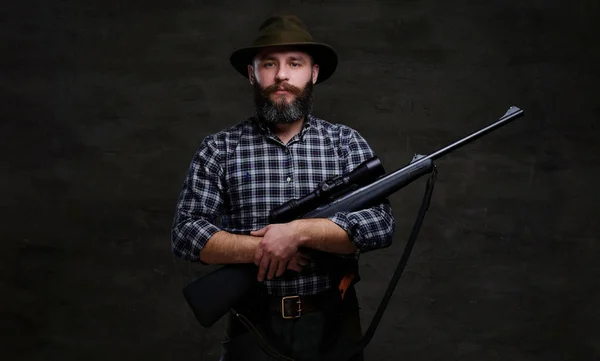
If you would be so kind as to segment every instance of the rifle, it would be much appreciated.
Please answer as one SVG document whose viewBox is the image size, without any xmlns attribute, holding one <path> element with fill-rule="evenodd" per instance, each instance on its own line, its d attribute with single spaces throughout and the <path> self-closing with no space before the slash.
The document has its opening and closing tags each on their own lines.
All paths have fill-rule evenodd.
<svg viewBox="0 0 600 361">
<path fill-rule="evenodd" d="M 337 176 L 322 183 L 311 193 L 299 199 L 291 200 L 270 212 L 269 219 L 271 223 L 289 221 L 299 218 L 321 218 L 331 216 L 340 211 L 357 211 L 379 203 L 392 194 L 424 175 L 432 172 L 436 169 L 433 161 L 473 141 L 523 115 L 523 110 L 512 105 L 503 116 L 494 123 L 427 156 L 417 156 L 406 166 L 382 177 L 383 169 L 378 158 L 374 157 L 364 162 L 353 171 L 348 174 Z M 222 267 L 197 279 L 184 287 L 184 296 L 200 324 L 205 327 L 210 327 L 239 303 L 257 283 L 256 276 L 259 269 L 253 264 L 231 264 Z M 402 258 L 402 262 L 406 264 L 412 245 L 409 241 L 410 245 Z M 389 288 L 386 297 L 382 303 L 384 308 L 394 288 Z M 402 270 L 394 276 L 397 282 Z M 381 304 L 378 317 L 383 310 Z M 371 336 L 374 330 L 368 329 Z"/>
</svg>

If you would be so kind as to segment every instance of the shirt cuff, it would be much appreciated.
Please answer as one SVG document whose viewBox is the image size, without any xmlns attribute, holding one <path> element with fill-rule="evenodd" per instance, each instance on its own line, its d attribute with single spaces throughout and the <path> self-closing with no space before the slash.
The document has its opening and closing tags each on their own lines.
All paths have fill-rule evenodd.
<svg viewBox="0 0 600 361">
<path fill-rule="evenodd" d="M 185 227 L 174 234 L 173 251 L 176 255 L 187 261 L 205 263 L 200 260 L 200 252 L 206 245 L 208 241 L 213 235 L 221 230 L 220 228 L 207 221 L 199 221 L 185 226 Z"/>
<path fill-rule="evenodd" d="M 359 253 L 362 252 L 365 244 L 364 240 L 356 229 L 356 224 L 349 219 L 349 212 L 339 212 L 327 218 L 329 219 L 343 229 L 348 234 L 350 239 L 355 245 L 357 249 L 354 256 L 358 256 Z"/>
</svg>

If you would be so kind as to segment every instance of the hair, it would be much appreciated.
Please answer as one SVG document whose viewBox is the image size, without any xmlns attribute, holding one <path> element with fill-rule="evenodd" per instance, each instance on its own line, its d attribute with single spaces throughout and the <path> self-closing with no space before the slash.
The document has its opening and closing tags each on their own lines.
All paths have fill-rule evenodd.
<svg viewBox="0 0 600 361">
<path fill-rule="evenodd" d="M 296 95 L 296 99 L 289 104 L 275 104 L 269 99 L 269 95 L 264 92 L 260 84 L 256 80 L 253 85 L 254 93 L 254 100 L 257 116 L 259 121 L 265 124 L 288 124 L 308 116 L 312 110 L 313 104 L 313 89 L 314 85 L 311 78 L 302 90 Z"/>
</svg>

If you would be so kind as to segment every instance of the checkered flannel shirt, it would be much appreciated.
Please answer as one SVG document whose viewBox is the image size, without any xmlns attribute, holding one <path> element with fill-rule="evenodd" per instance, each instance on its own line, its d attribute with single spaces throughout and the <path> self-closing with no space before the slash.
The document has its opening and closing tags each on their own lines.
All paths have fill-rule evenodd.
<svg viewBox="0 0 600 361">
<path fill-rule="evenodd" d="M 197 262 L 201 251 L 211 236 L 220 230 L 238 234 L 247 234 L 268 225 L 269 210 L 278 206 L 291 199 L 299 198 L 311 192 L 323 181 L 331 177 L 349 172 L 374 154 L 365 139 L 356 131 L 346 126 L 327 122 L 309 115 L 302 130 L 286 144 L 282 143 L 271 130 L 252 118 L 228 129 L 206 137 L 193 157 L 178 200 L 172 230 L 172 250 L 175 255 L 189 261 Z M 360 253 L 390 246 L 395 226 L 390 203 L 386 200 L 380 204 L 368 209 L 352 212 L 340 212 L 328 218 L 345 230 L 357 247 L 357 253 L 345 257 L 358 259 Z M 314 260 L 299 273 L 287 271 L 282 277 L 263 281 L 268 293 L 275 295 L 310 295 L 332 288 L 332 276 L 321 273 Z"/>
</svg>

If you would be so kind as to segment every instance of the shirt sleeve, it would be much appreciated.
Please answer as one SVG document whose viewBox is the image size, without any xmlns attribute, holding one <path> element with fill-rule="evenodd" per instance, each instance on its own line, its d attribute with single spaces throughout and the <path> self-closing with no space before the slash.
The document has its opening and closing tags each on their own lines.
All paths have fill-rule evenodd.
<svg viewBox="0 0 600 361">
<path fill-rule="evenodd" d="M 349 234 L 350 238 L 357 247 L 357 253 L 362 253 L 377 249 L 388 247 L 392 244 L 393 235 L 395 230 L 395 222 L 390 201 L 386 198 L 379 204 L 369 208 L 353 212 L 339 212 L 328 218 L 345 230 Z M 364 161 L 374 156 L 374 153 L 364 138 L 357 132 L 351 129 L 345 128 L 342 135 L 342 155 L 345 159 L 347 163 L 346 172 L 350 172 Z"/>
<path fill-rule="evenodd" d="M 214 224 L 223 203 L 223 184 L 220 180 L 223 174 L 218 151 L 215 143 L 211 138 L 206 137 L 194 155 L 185 178 L 177 203 L 171 231 L 171 241 L 172 251 L 175 255 L 188 261 L 196 262 L 200 261 L 200 252 L 204 247 L 211 236 L 221 229 Z"/>
</svg>

